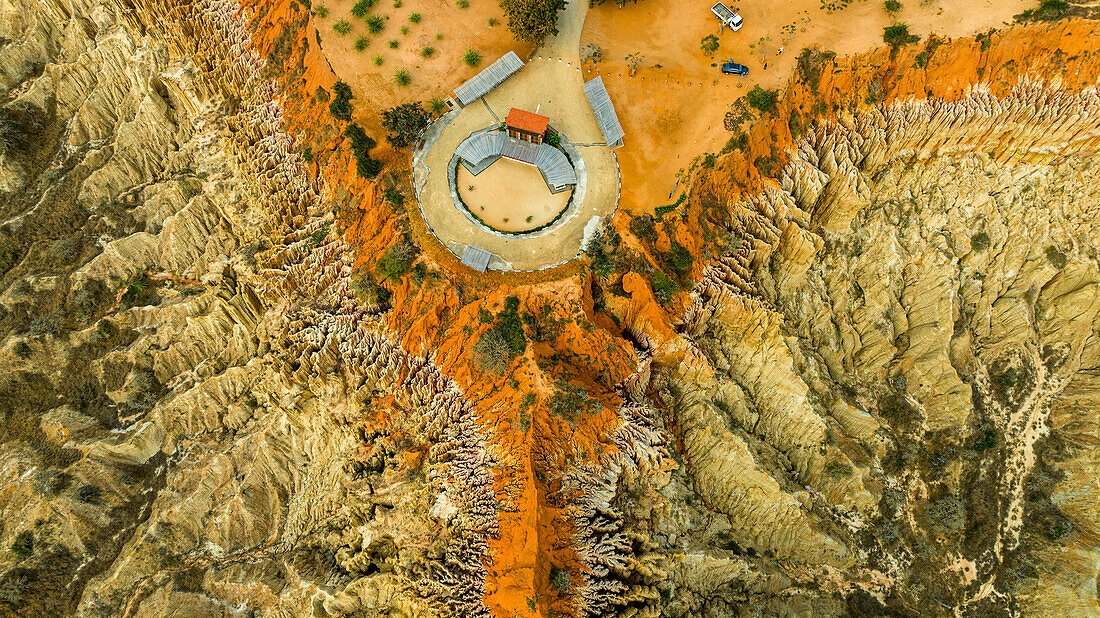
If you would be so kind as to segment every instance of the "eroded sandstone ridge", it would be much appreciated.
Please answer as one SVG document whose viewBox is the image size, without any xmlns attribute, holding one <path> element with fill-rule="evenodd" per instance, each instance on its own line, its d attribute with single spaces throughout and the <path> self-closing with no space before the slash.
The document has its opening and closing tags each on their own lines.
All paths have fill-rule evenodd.
<svg viewBox="0 0 1100 618">
<path fill-rule="evenodd" d="M 229 0 L 58 3 L 0 0 L 0 231 L 3 445 L 0 449 L 0 603 L 7 615 L 217 615 L 344 616 L 527 615 L 632 616 L 1000 614 L 1087 615 L 1097 612 L 1097 425 L 1100 391 L 1100 277 L 1096 253 L 1100 184 L 1093 172 L 1100 133 L 1095 26 L 1090 22 L 1030 27 L 932 48 L 926 73 L 905 50 L 846 61 L 793 83 L 775 113 L 751 121 L 712 168 L 700 172 L 683 204 L 657 220 L 620 214 L 588 251 L 592 271 L 516 281 L 463 275 L 402 211 L 382 204 L 381 185 L 360 180 L 339 126 L 324 112 L 333 81 L 304 7 L 295 2 L 238 4 Z M 422 248 L 413 271 L 387 280 L 370 273 L 380 256 Z M 502 340 L 513 354 L 488 354 Z"/>
</svg>

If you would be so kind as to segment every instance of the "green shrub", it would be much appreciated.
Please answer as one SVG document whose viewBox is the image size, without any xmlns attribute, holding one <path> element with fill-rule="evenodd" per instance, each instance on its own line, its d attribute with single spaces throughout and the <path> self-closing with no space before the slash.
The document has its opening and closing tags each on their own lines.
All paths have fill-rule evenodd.
<svg viewBox="0 0 1100 618">
<path fill-rule="evenodd" d="M 1038 9 L 1029 9 L 1014 17 L 1016 21 L 1053 21 L 1061 18 L 1065 16 L 1069 9 L 1069 4 L 1062 0 L 1044 0 Z"/>
<path fill-rule="evenodd" d="M 373 15 L 366 19 L 366 24 L 369 31 L 373 34 L 380 33 L 384 29 L 385 23 L 384 19 L 381 16 Z"/>
<path fill-rule="evenodd" d="M 485 324 L 487 318 L 493 321 L 493 325 L 481 335 L 478 341 L 474 346 L 475 360 L 483 370 L 499 373 L 508 367 L 514 359 L 526 351 L 527 341 L 523 326 L 523 321 L 518 312 L 519 300 L 515 295 L 506 298 L 503 310 L 493 318 L 486 312 L 478 318 Z"/>
<path fill-rule="evenodd" d="M 401 86 L 407 86 L 411 81 L 411 75 L 408 70 L 404 69 L 400 69 L 394 73 L 394 82 Z"/>
<path fill-rule="evenodd" d="M 549 579 L 552 587 L 559 592 L 569 592 L 572 586 L 571 578 L 569 572 L 566 570 L 555 567 L 551 567 Z"/>
<path fill-rule="evenodd" d="M 1045 254 L 1050 264 L 1059 270 L 1064 269 L 1068 262 L 1067 256 L 1055 246 L 1051 245 L 1045 248 Z"/>
<path fill-rule="evenodd" d="M 905 45 L 918 42 L 921 37 L 909 33 L 908 25 L 904 23 L 899 23 L 884 28 L 883 41 L 895 49 Z"/>
<path fill-rule="evenodd" d="M 346 35 L 351 32 L 352 27 L 350 23 L 346 20 L 341 19 L 335 23 L 332 27 L 334 31 L 341 35 Z"/>
<path fill-rule="evenodd" d="M 390 49 L 397 49 L 399 46 L 399 41 L 395 39 L 388 41 L 387 44 Z"/>
<path fill-rule="evenodd" d="M 334 96 L 329 105 L 330 114 L 335 118 L 342 120 L 350 120 L 353 109 L 350 101 L 354 96 L 349 86 L 345 83 L 341 81 L 337 81 L 333 87 Z"/>
<path fill-rule="evenodd" d="M 428 46 L 421 49 L 421 56 L 426 59 L 431 57 L 435 55 L 436 51 L 435 47 Z"/>
<path fill-rule="evenodd" d="M 408 26 L 403 26 L 399 29 L 402 35 L 406 35 L 408 34 L 410 30 Z"/>
<path fill-rule="evenodd" d="M 403 206 L 405 197 L 398 189 L 386 188 L 383 192 L 383 199 L 388 203 L 395 206 Z"/>
<path fill-rule="evenodd" d="M 983 251 L 989 248 L 990 244 L 990 237 L 986 232 L 982 231 L 971 236 L 970 242 L 972 250 L 977 251 Z"/>
<path fill-rule="evenodd" d="M 483 59 L 482 54 L 478 51 L 468 47 L 463 56 L 463 62 L 470 67 L 476 67 L 480 65 Z"/>
<path fill-rule="evenodd" d="M 422 20 L 422 17 L 420 13 L 414 12 L 409 15 L 408 21 L 415 24 L 419 24 Z"/>
<path fill-rule="evenodd" d="M 330 13 L 329 9 L 324 5 L 320 4 L 313 7 L 313 14 L 323 19 L 328 17 Z"/>
<path fill-rule="evenodd" d="M 370 40 L 364 36 L 359 36 L 356 40 L 353 46 L 356 51 L 362 51 L 366 50 L 370 43 Z"/>
<path fill-rule="evenodd" d="M 374 178 L 383 168 L 382 162 L 370 157 L 369 151 L 376 146 L 376 141 L 367 135 L 363 129 L 356 123 L 350 123 L 345 130 L 345 135 L 351 142 L 352 150 L 357 162 L 357 171 L 363 178 Z"/>
<path fill-rule="evenodd" d="M 824 469 L 826 474 L 838 480 L 847 478 L 851 476 L 853 472 L 852 466 L 846 463 L 837 461 L 834 461 L 827 464 Z"/>
<path fill-rule="evenodd" d="M 690 252 L 684 247 L 676 241 L 672 241 L 670 251 L 665 257 L 665 263 L 674 271 L 682 277 L 690 273 L 693 262 L 693 258 Z"/>
<path fill-rule="evenodd" d="M 662 271 L 658 270 L 652 275 L 651 282 L 655 298 L 663 304 L 667 304 L 673 300 L 680 291 L 679 285 L 673 281 Z"/>
<path fill-rule="evenodd" d="M 362 18 L 368 14 L 371 8 L 375 5 L 377 0 L 358 0 L 351 10 L 351 12 L 354 16 Z"/>
<path fill-rule="evenodd" d="M 774 90 L 766 90 L 757 85 L 746 95 L 746 99 L 750 106 L 760 111 L 765 113 L 774 111 L 778 98 L 778 93 Z"/>
<path fill-rule="evenodd" d="M 469 7 L 469 0 L 456 0 L 456 6 L 461 9 L 465 9 Z"/>
<path fill-rule="evenodd" d="M 439 113 L 443 112 L 446 108 L 446 104 L 443 100 L 436 96 L 432 96 L 429 102 L 430 109 L 432 113 Z"/>
<path fill-rule="evenodd" d="M 384 60 L 383 56 L 380 54 L 373 56 L 372 61 L 375 66 L 380 66 L 383 64 Z"/>
<path fill-rule="evenodd" d="M 326 221 L 321 227 L 310 234 L 309 238 L 310 246 L 315 247 L 320 246 L 328 235 L 331 225 Z"/>
<path fill-rule="evenodd" d="M 885 0 L 884 7 L 887 12 L 892 14 L 899 12 L 902 8 L 902 3 L 897 0 Z"/>
<path fill-rule="evenodd" d="M 489 27 L 493 27 L 499 23 L 498 19 L 494 17 L 489 17 L 487 21 L 487 23 Z"/>
<path fill-rule="evenodd" d="M 705 169 L 710 169 L 714 167 L 716 163 L 716 154 L 710 153 L 706 155 L 701 163 L 701 167 Z"/>
<path fill-rule="evenodd" d="M 410 271 L 412 264 L 420 253 L 413 244 L 407 241 L 402 241 L 388 249 L 386 253 L 376 262 L 375 271 L 379 276 L 397 282 Z"/>
</svg>

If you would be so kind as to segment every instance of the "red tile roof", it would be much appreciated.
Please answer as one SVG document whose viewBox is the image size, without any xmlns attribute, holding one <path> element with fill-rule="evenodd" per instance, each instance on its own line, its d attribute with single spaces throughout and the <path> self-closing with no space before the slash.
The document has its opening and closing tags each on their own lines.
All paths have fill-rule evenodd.
<svg viewBox="0 0 1100 618">
<path fill-rule="evenodd" d="M 516 108 L 512 108 L 507 116 L 506 123 L 508 127 L 542 135 L 546 132 L 550 118 Z"/>
</svg>

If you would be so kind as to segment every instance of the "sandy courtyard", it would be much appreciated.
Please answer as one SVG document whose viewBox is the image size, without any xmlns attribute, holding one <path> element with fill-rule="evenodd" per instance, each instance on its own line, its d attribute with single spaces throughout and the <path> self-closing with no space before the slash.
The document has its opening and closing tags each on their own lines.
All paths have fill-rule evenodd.
<svg viewBox="0 0 1100 618">
<path fill-rule="evenodd" d="M 489 226 L 502 231 L 525 231 L 534 229 L 551 222 L 567 206 L 572 190 L 552 194 L 536 167 L 506 158 L 501 158 L 477 176 L 472 175 L 464 166 L 459 165 L 457 176 L 458 192 L 465 204 Z"/>
</svg>

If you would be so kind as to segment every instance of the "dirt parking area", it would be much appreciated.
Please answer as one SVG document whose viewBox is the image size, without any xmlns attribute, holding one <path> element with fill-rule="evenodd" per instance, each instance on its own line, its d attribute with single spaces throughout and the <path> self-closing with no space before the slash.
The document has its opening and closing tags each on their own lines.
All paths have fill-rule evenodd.
<svg viewBox="0 0 1100 618">
<path fill-rule="evenodd" d="M 498 230 L 516 232 L 535 229 L 551 222 L 568 204 L 571 190 L 555 194 L 551 192 L 536 167 L 506 158 L 501 158 L 475 177 L 463 166 L 459 164 L 457 176 L 458 193 L 468 208 L 490 227 Z"/>
<path fill-rule="evenodd" d="M 598 46 L 602 60 L 596 64 L 586 63 L 585 79 L 601 74 L 625 129 L 624 147 L 617 151 L 623 179 L 621 205 L 631 212 L 652 212 L 655 207 L 672 203 L 684 188 L 683 183 L 672 193 L 678 173 L 689 168 L 694 157 L 719 151 L 731 137 L 722 122 L 729 105 L 757 85 L 767 89 L 781 89 L 794 74 L 797 56 L 803 48 L 817 46 L 846 56 L 883 46 L 883 28 L 896 22 L 908 24 L 910 32 L 921 36 L 921 46 L 932 33 L 941 38 L 968 36 L 1013 22 L 1013 15 L 1038 5 L 1038 0 L 903 0 L 903 8 L 894 15 L 887 13 L 881 0 L 844 1 L 792 0 L 781 2 L 741 2 L 726 0 L 726 5 L 743 15 L 744 27 L 737 32 L 719 31 L 719 22 L 709 10 L 715 0 L 640 0 L 620 8 L 610 1 L 589 10 L 581 42 L 588 51 Z M 720 76 L 716 63 L 730 58 L 751 68 L 749 77 Z M 711 58 L 702 53 L 701 40 L 707 35 L 719 36 L 719 49 Z M 637 53 L 639 71 L 632 77 L 625 58 Z"/>
</svg>

